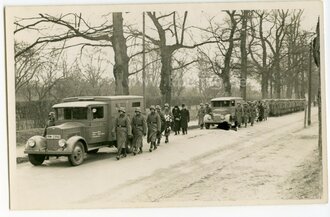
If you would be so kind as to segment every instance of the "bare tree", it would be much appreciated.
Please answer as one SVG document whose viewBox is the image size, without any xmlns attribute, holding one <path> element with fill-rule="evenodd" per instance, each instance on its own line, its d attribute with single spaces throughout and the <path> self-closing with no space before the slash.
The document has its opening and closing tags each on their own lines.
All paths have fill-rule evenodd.
<svg viewBox="0 0 330 217">
<path fill-rule="evenodd" d="M 40 14 L 36 17 L 19 19 L 15 22 L 17 29 L 13 32 L 17 34 L 26 30 L 40 32 L 39 36 L 35 41 L 19 50 L 19 51 L 15 53 L 15 60 L 24 55 L 32 49 L 36 49 L 37 50 L 46 45 L 52 43 L 63 43 L 58 49 L 66 49 L 76 47 L 80 47 L 81 53 L 85 47 L 113 47 L 115 55 L 115 63 L 113 71 L 116 81 L 116 95 L 129 94 L 128 81 L 128 61 L 126 41 L 123 30 L 123 20 L 121 12 L 117 12 L 112 14 L 112 18 L 113 24 L 109 22 L 109 18 L 99 25 L 91 26 L 82 16 L 82 14 L 70 13 L 57 17 L 46 14 Z M 42 31 L 45 25 L 48 27 L 46 31 Z M 82 40 L 72 40 L 77 38 Z M 61 27 L 61 31 L 57 30 Z"/>
</svg>

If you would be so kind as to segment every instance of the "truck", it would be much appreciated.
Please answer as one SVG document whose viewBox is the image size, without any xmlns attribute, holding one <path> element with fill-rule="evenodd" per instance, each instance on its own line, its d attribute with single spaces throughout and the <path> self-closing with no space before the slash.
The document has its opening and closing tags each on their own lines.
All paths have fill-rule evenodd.
<svg viewBox="0 0 330 217">
<path fill-rule="evenodd" d="M 36 135 L 28 139 L 25 148 L 24 153 L 28 154 L 29 161 L 34 165 L 41 165 L 45 159 L 52 157 L 67 156 L 69 161 L 73 166 L 77 166 L 83 163 L 84 159 L 88 153 L 97 153 L 101 147 L 109 147 L 116 146 L 116 136 L 111 132 L 114 127 L 114 122 L 120 107 L 125 107 L 127 115 L 132 117 L 136 107 L 140 107 L 145 112 L 143 96 L 122 95 L 120 96 L 87 96 L 71 97 L 63 99 L 61 103 L 51 106 L 55 113 L 55 126 L 47 127 L 45 136 Z"/>
<path fill-rule="evenodd" d="M 204 120 L 205 128 L 209 129 L 211 125 L 218 125 L 219 128 L 223 128 L 228 130 L 228 129 L 237 127 L 236 126 L 235 111 L 237 104 L 238 103 L 244 104 L 244 100 L 240 97 L 217 97 L 219 98 L 215 98 L 211 99 L 211 106 L 212 112 L 211 114 L 207 114 L 204 116 Z"/>
</svg>

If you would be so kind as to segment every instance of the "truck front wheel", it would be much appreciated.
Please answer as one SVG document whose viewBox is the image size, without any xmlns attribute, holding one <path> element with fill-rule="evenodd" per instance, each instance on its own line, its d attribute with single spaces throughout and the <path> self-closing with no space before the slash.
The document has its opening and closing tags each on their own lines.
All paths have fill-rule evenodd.
<svg viewBox="0 0 330 217">
<path fill-rule="evenodd" d="M 30 163 L 36 166 L 40 165 L 44 162 L 45 158 L 45 155 L 44 155 L 28 154 L 28 156 Z"/>
<path fill-rule="evenodd" d="M 210 124 L 206 123 L 205 126 L 206 129 L 209 129 L 210 128 Z"/>
<path fill-rule="evenodd" d="M 72 166 L 77 166 L 83 163 L 84 159 L 84 154 L 85 156 L 84 149 L 84 148 L 81 142 L 77 142 L 74 146 L 73 150 L 71 155 L 68 156 L 68 159 Z"/>
</svg>

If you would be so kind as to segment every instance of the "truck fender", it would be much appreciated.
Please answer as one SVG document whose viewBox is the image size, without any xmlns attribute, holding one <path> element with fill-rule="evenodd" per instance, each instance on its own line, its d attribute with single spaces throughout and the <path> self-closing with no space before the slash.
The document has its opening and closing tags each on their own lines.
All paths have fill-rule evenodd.
<svg viewBox="0 0 330 217">
<path fill-rule="evenodd" d="M 75 144 L 79 141 L 83 144 L 84 148 L 84 151 L 87 152 L 88 150 L 87 143 L 85 139 L 83 137 L 79 136 L 73 136 L 71 137 L 66 141 L 67 147 L 66 149 L 69 151 L 72 151 Z"/>
<path fill-rule="evenodd" d="M 26 150 L 41 150 L 46 148 L 47 141 L 46 138 L 42 136 L 37 135 L 35 136 L 30 137 L 27 141 L 30 140 L 34 140 L 36 144 L 34 147 L 31 147 L 26 144 L 25 149 Z"/>
</svg>

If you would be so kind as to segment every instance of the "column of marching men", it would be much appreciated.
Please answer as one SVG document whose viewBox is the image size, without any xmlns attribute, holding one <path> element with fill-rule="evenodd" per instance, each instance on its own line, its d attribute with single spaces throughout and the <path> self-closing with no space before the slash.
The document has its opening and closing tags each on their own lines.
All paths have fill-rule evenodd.
<svg viewBox="0 0 330 217">
<path fill-rule="evenodd" d="M 189 111 L 183 103 L 181 109 L 176 104 L 171 111 L 169 104 L 165 104 L 163 111 L 159 105 L 155 106 L 150 106 L 148 116 L 145 118 L 139 107 L 135 109 L 135 113 L 131 119 L 126 115 L 125 108 L 122 107 L 118 110 L 119 114 L 115 119 L 114 126 L 111 133 L 116 134 L 118 151 L 116 158 L 119 159 L 127 156 L 128 144 L 131 143 L 132 151 L 133 155 L 140 154 L 142 153 L 143 141 L 143 137 L 147 135 L 147 143 L 150 144 L 149 149 L 149 153 L 157 149 L 161 142 L 162 136 L 165 136 L 165 143 L 169 142 L 170 131 L 174 131 L 174 135 L 179 135 L 181 131 L 183 136 L 188 133 L 188 124 L 190 120 L 190 115 Z M 248 126 L 249 123 L 252 127 L 256 121 L 257 122 L 266 121 L 269 116 L 278 116 L 303 110 L 305 105 L 305 100 L 298 100 L 276 99 L 274 100 L 266 100 L 250 101 L 239 103 L 238 102 L 235 108 L 234 120 L 236 124 L 235 129 Z M 197 113 L 198 124 L 202 130 L 204 127 L 204 116 L 207 114 L 212 116 L 212 109 L 208 103 L 201 103 Z"/>
<path fill-rule="evenodd" d="M 117 160 L 127 156 L 128 144 L 131 143 L 132 151 L 133 155 L 140 154 L 144 151 L 142 150 L 143 144 L 143 137 L 147 135 L 147 143 L 150 144 L 149 148 L 149 152 L 155 151 L 160 144 L 163 134 L 165 137 L 165 143 L 168 143 L 171 130 L 177 135 L 182 131 L 183 136 L 188 133 L 188 123 L 190 120 L 190 113 L 183 103 L 181 109 L 177 106 L 170 110 L 169 104 L 165 104 L 162 112 L 160 105 L 150 106 L 150 111 L 145 119 L 139 107 L 135 109 L 135 113 L 131 119 L 127 115 L 124 107 L 118 108 L 118 115 L 115 120 L 113 130 L 112 128 L 112 133 L 116 135 L 118 152 L 116 156 Z"/>
</svg>

